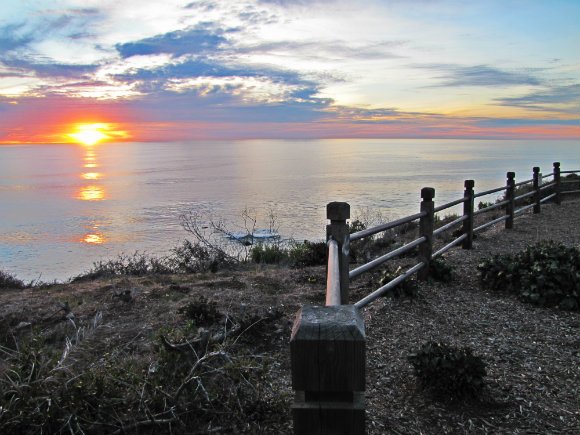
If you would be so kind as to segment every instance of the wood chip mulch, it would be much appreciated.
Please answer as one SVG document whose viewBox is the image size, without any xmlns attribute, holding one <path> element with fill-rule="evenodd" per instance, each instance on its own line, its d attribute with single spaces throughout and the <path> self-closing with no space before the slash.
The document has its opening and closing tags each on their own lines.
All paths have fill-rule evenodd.
<svg viewBox="0 0 580 435">
<path fill-rule="evenodd" d="M 515 220 L 514 230 L 504 230 L 501 223 L 478 235 L 473 250 L 452 249 L 444 257 L 454 268 L 455 278 L 451 284 L 430 283 L 422 284 L 419 297 L 413 300 L 380 298 L 364 310 L 367 338 L 367 429 L 369 434 L 499 434 L 580 434 L 580 313 L 542 308 L 523 303 L 513 296 L 482 289 L 478 280 L 477 266 L 482 259 L 496 253 L 514 253 L 540 240 L 553 240 L 580 248 L 580 200 L 542 207 L 541 215 L 527 214 Z M 486 390 L 483 398 L 468 401 L 436 400 L 417 385 L 407 356 L 429 340 L 446 342 L 461 347 L 471 347 L 487 364 Z"/>
</svg>

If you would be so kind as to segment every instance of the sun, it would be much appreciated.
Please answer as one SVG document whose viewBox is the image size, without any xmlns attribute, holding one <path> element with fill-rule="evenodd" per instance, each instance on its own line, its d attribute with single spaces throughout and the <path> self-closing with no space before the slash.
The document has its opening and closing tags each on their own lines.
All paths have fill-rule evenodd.
<svg viewBox="0 0 580 435">
<path fill-rule="evenodd" d="M 78 132 L 72 133 L 67 134 L 80 143 L 87 145 L 93 145 L 105 139 L 110 137 L 102 131 L 108 129 L 106 124 L 98 123 L 94 123 L 92 124 L 80 124 L 76 126 Z"/>
</svg>

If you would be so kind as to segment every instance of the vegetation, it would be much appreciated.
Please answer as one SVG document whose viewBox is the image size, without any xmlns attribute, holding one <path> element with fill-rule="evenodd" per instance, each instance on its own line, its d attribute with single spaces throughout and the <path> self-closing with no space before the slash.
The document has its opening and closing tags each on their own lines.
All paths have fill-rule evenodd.
<svg viewBox="0 0 580 435">
<path fill-rule="evenodd" d="M 265 264 L 279 264 L 283 262 L 288 260 L 289 255 L 288 250 L 283 248 L 278 244 L 265 244 L 261 243 L 252 247 L 251 252 L 251 259 L 254 263 Z"/>
<path fill-rule="evenodd" d="M 161 259 L 142 253 L 136 252 L 131 255 L 122 254 L 115 259 L 104 261 L 95 262 L 90 270 L 74 278 L 73 282 L 85 280 L 92 280 L 100 278 L 128 275 L 126 276 L 141 276 L 149 274 L 163 274 L 172 273 L 173 271 L 166 259 Z"/>
<path fill-rule="evenodd" d="M 290 247 L 289 252 L 288 251 L 290 265 L 293 267 L 300 267 L 298 268 L 325 265 L 327 262 L 327 246 L 325 242 L 311 242 L 306 240 L 302 243 L 297 243 Z"/>
<path fill-rule="evenodd" d="M 489 207 L 493 205 L 493 203 L 491 202 L 484 201 L 480 201 L 478 204 L 478 210 L 481 210 Z"/>
<path fill-rule="evenodd" d="M 429 261 L 429 278 L 439 282 L 448 283 L 453 280 L 453 267 L 446 261 L 442 257 L 438 257 Z"/>
<path fill-rule="evenodd" d="M 522 300 L 542 306 L 557 306 L 562 309 L 573 310 L 580 310 L 580 249 L 568 247 L 562 244 L 548 241 L 537 243 L 514 255 L 496 255 L 483 261 L 478 267 L 482 284 L 491 289 L 507 291 L 518 295 Z"/>
<path fill-rule="evenodd" d="M 486 365 L 480 357 L 473 355 L 471 348 L 457 348 L 444 343 L 436 342 L 426 342 L 419 350 L 412 354 L 408 358 L 422 387 L 427 389 L 437 397 L 455 398 L 476 397 L 481 391 L 484 385 L 484 378 L 486 374 Z"/>
<path fill-rule="evenodd" d="M 434 228 L 438 228 L 447 224 L 459 218 L 459 215 L 455 213 L 449 213 L 451 214 L 446 214 L 442 217 L 438 214 L 434 214 Z"/>
<path fill-rule="evenodd" d="M 212 249 L 198 242 L 193 243 L 186 239 L 181 245 L 172 250 L 172 254 L 167 261 L 169 269 L 174 273 L 198 273 L 210 271 L 215 272 L 220 269 L 231 267 L 234 262 L 222 249 Z"/>
<path fill-rule="evenodd" d="M 388 294 L 396 298 L 405 297 L 411 298 L 415 298 L 418 294 L 418 288 L 416 280 L 414 277 L 412 277 L 405 280 L 394 287 Z M 379 286 L 383 286 L 395 279 L 403 273 L 402 267 L 398 267 L 397 269 L 393 271 L 387 268 L 382 272 L 379 282 Z"/>
<path fill-rule="evenodd" d="M 221 433 L 259 432 L 264 423 L 274 427 L 285 425 L 289 418 L 287 398 L 272 387 L 270 366 L 276 359 L 257 352 L 246 338 L 257 325 L 270 325 L 278 319 L 277 313 L 264 317 L 232 318 L 217 311 L 216 306 L 205 299 L 200 299 L 183 307 L 182 313 L 187 317 L 177 326 L 164 328 L 158 334 L 157 343 L 144 358 L 127 345 L 109 346 L 103 352 L 93 348 L 94 338 L 103 333 L 101 313 L 97 313 L 88 325 L 78 326 L 70 317 L 59 324 L 60 335 L 47 335 L 39 328 L 1 345 L 3 367 L 0 374 L 0 433 L 51 433 L 90 434 L 113 433 L 208 433 L 216 430 Z"/>
<path fill-rule="evenodd" d="M 4 271 L 0 270 L 0 289 L 22 289 L 26 287 L 25 283 L 19 279 L 8 273 Z"/>
</svg>

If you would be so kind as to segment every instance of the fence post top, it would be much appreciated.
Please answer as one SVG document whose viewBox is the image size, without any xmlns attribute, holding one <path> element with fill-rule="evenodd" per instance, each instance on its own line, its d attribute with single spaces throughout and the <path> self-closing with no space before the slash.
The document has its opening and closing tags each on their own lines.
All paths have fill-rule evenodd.
<svg viewBox="0 0 580 435">
<path fill-rule="evenodd" d="M 560 168 L 560 162 L 554 162 L 553 164 L 554 168 Z"/>
<path fill-rule="evenodd" d="M 510 179 L 514 179 L 515 177 L 515 172 L 507 172 L 507 178 Z"/>
<path fill-rule="evenodd" d="M 343 202 L 331 202 L 327 204 L 327 219 L 332 220 L 346 220 L 350 218 L 350 207 L 349 203 Z"/>
<path fill-rule="evenodd" d="M 466 189 L 473 189 L 475 184 L 474 180 L 465 180 L 464 185 Z"/>
<path fill-rule="evenodd" d="M 535 173 L 539 173 L 540 171 L 540 167 L 533 167 L 533 172 Z"/>
<path fill-rule="evenodd" d="M 435 196 L 435 189 L 430 187 L 425 187 L 421 189 L 421 198 L 426 201 L 431 201 Z"/>
</svg>

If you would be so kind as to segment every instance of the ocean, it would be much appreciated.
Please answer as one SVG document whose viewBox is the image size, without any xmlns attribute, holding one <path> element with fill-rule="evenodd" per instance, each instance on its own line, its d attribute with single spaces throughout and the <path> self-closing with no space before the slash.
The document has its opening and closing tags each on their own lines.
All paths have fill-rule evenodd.
<svg viewBox="0 0 580 435">
<path fill-rule="evenodd" d="M 380 215 L 389 220 L 418 212 L 421 187 L 436 188 L 436 205 L 461 197 L 464 179 L 475 179 L 476 192 L 504 185 L 507 171 L 516 171 L 516 182 L 531 178 L 532 166 L 540 166 L 542 173 L 551 173 L 553 161 L 561 161 L 562 170 L 580 169 L 580 148 L 575 141 L 428 140 L 424 139 L 389 140 L 377 139 L 351 139 L 347 140 L 272 140 L 225 142 L 134 143 L 100 144 L 92 146 L 66 144 L 0 145 L 0 269 L 24 280 L 64 281 L 89 269 L 94 262 L 136 252 L 163 255 L 190 236 L 182 227 L 182 217 L 193 212 L 206 223 L 221 220 L 231 231 L 243 231 L 244 215 L 257 218 L 256 229 L 269 229 L 271 215 L 282 238 L 318 240 L 325 236 L 325 205 L 333 200 L 351 203 L 351 217 Z"/>
</svg>

